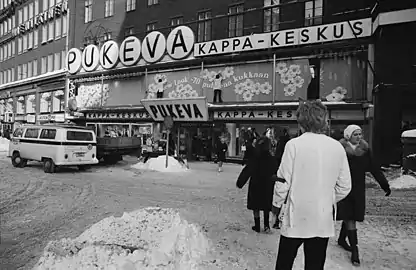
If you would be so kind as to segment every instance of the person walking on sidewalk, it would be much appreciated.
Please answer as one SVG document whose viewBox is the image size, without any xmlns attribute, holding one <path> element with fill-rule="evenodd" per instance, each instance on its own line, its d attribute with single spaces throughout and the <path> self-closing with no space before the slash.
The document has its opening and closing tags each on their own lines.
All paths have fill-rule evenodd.
<svg viewBox="0 0 416 270">
<path fill-rule="evenodd" d="M 243 169 L 239 176 L 236 184 L 238 188 L 242 189 L 249 180 L 247 203 L 247 208 L 253 211 L 254 221 L 255 225 L 251 228 L 256 232 L 260 232 L 260 211 L 263 211 L 264 219 L 264 232 L 269 233 L 270 231 L 270 213 L 272 209 L 273 190 L 275 178 L 277 170 L 276 162 L 272 152 L 271 141 L 268 137 L 262 137 L 257 141 L 254 154 L 249 160 L 247 165 Z"/>
<path fill-rule="evenodd" d="M 371 172 L 375 179 L 384 191 L 386 196 L 390 195 L 391 191 L 387 180 L 383 174 L 380 168 L 371 157 L 371 152 L 367 142 L 362 137 L 362 129 L 356 125 L 349 125 L 344 131 L 344 138 L 339 140 L 347 153 L 352 179 L 352 189 L 349 195 L 344 199 L 338 203 L 337 220 L 343 220 L 340 233 L 338 240 L 338 244 L 346 250 L 351 252 L 351 261 L 353 265 L 360 265 L 358 246 L 358 239 L 357 235 L 356 222 L 363 222 L 365 214 L 365 176 L 366 172 Z M 349 244 L 345 241 L 348 237 Z"/>
<path fill-rule="evenodd" d="M 299 248 L 303 243 L 305 258 L 305 270 L 323 270 L 324 268 L 329 237 L 335 236 L 335 225 L 333 209 L 337 202 L 346 197 L 351 189 L 351 177 L 346 153 L 341 144 L 323 133 L 327 130 L 328 112 L 326 107 L 320 100 L 312 101 L 304 101 L 300 100 L 298 109 L 296 113 L 297 121 L 303 134 L 287 142 L 279 169 L 276 176 L 285 180 L 284 184 L 275 185 L 275 194 L 287 194 L 283 196 L 282 212 L 281 233 L 275 270 L 291 270 Z M 279 197 L 273 203 L 280 206 Z"/>
<path fill-rule="evenodd" d="M 218 168 L 218 172 L 222 172 L 222 166 L 226 159 L 226 153 L 228 149 L 228 146 L 225 138 L 221 136 L 219 141 L 218 141 L 216 149 L 217 153 Z"/>
</svg>

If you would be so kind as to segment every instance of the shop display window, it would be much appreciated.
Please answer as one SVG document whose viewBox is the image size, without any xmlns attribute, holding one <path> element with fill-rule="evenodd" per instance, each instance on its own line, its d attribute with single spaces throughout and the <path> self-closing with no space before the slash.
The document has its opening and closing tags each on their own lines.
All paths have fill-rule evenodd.
<svg viewBox="0 0 416 270">
<path fill-rule="evenodd" d="M 64 111 L 65 107 L 65 100 L 64 91 L 62 90 L 58 90 L 54 92 L 53 93 L 53 98 L 52 102 L 53 110 L 54 112 L 63 111 Z"/>
<path fill-rule="evenodd" d="M 32 95 L 28 95 L 26 98 L 26 113 L 35 113 L 36 107 L 36 98 L 34 94 Z"/>
<path fill-rule="evenodd" d="M 26 97 L 24 96 L 20 96 L 17 98 L 17 102 L 16 106 L 17 104 L 16 113 L 19 114 L 25 114 L 25 107 L 26 103 L 25 101 Z"/>
<path fill-rule="evenodd" d="M 52 93 L 50 92 L 45 92 L 39 95 L 41 96 L 40 100 L 40 112 L 43 113 L 51 112 L 52 102 Z"/>
</svg>

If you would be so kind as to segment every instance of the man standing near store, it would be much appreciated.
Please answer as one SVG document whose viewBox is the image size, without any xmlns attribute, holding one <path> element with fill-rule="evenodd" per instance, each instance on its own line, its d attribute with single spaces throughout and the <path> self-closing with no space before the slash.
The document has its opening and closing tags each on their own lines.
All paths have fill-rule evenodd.
<svg viewBox="0 0 416 270">
<path fill-rule="evenodd" d="M 213 85 L 214 90 L 214 94 L 213 103 L 222 103 L 222 82 L 223 78 L 221 73 L 219 73 L 215 76 L 214 81 L 214 87 Z"/>
</svg>

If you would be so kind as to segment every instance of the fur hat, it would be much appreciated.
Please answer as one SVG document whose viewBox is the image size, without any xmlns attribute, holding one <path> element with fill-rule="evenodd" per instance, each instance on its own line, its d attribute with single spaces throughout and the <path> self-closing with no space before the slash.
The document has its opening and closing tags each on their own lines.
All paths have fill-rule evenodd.
<svg viewBox="0 0 416 270">
<path fill-rule="evenodd" d="M 353 133 L 354 132 L 357 130 L 362 130 L 360 126 L 356 125 L 349 125 L 344 131 L 344 138 L 347 140 L 349 140 Z"/>
</svg>

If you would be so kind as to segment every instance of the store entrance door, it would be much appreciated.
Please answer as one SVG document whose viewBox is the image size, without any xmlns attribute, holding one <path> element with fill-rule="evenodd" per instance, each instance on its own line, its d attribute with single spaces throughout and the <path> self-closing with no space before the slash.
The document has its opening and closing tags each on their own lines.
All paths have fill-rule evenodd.
<svg viewBox="0 0 416 270">
<path fill-rule="evenodd" d="M 214 141 L 212 135 L 213 130 L 211 126 L 202 125 L 192 126 L 183 126 L 183 125 L 179 127 L 178 142 L 179 140 L 179 154 L 185 157 L 189 160 L 204 161 L 211 161 L 214 153 L 213 147 Z"/>
</svg>

